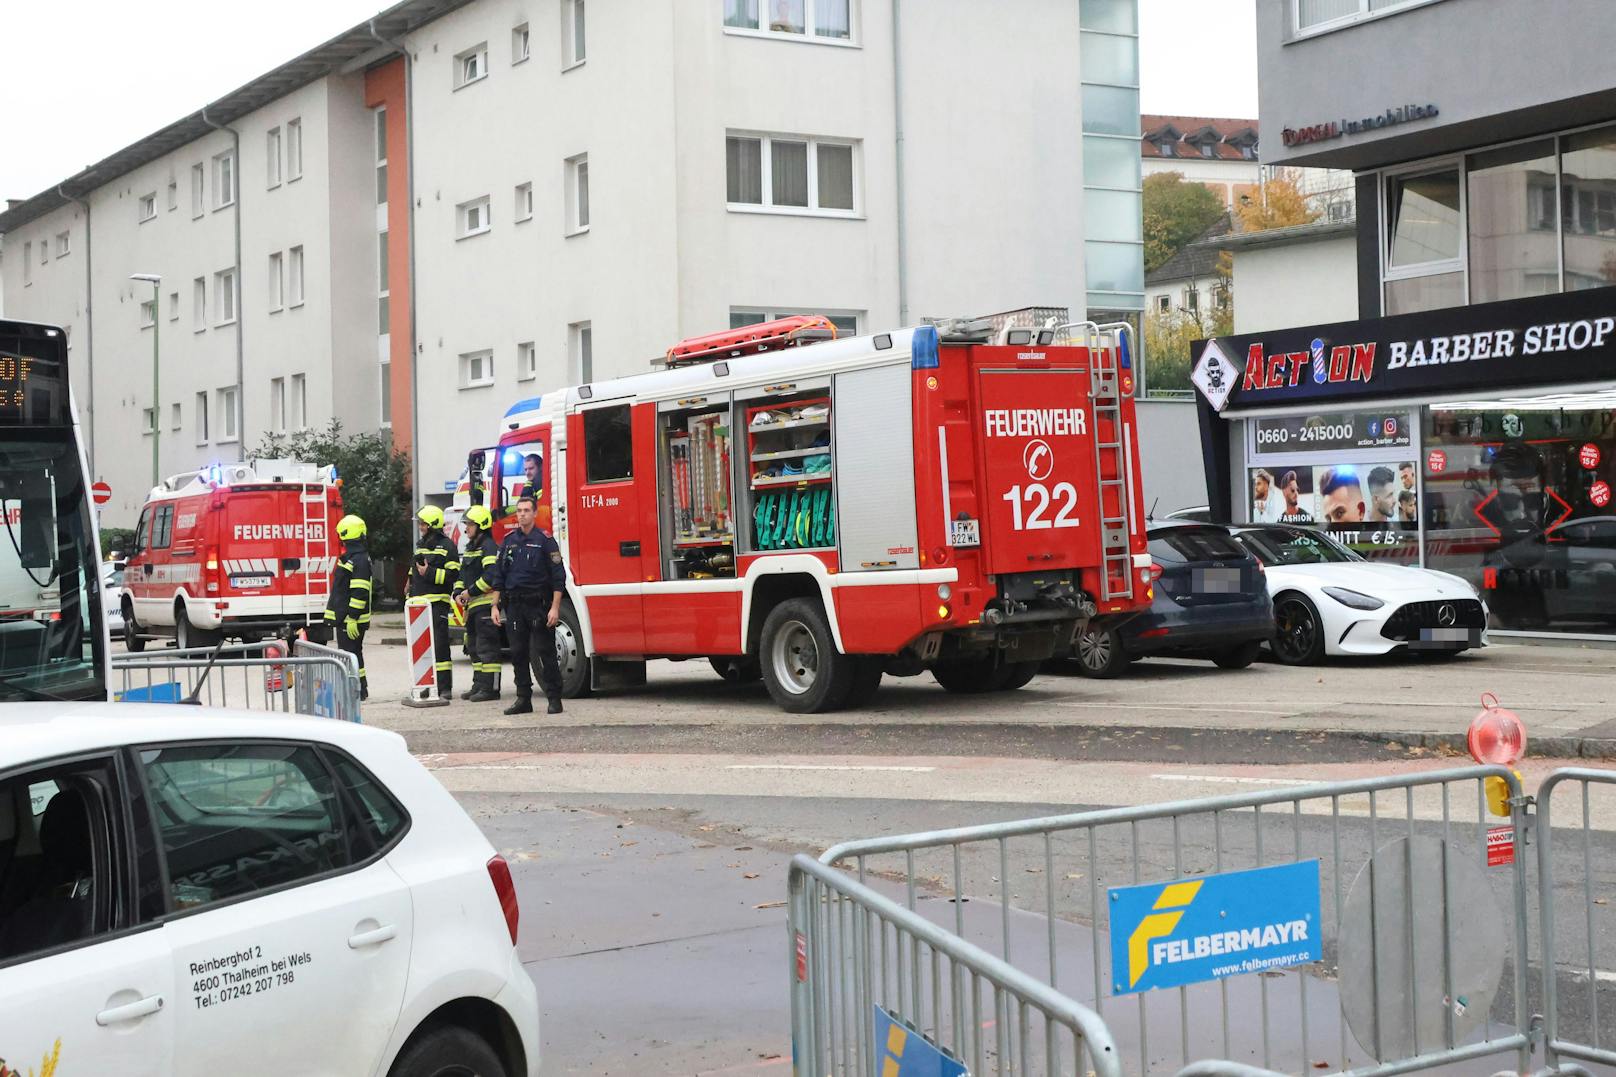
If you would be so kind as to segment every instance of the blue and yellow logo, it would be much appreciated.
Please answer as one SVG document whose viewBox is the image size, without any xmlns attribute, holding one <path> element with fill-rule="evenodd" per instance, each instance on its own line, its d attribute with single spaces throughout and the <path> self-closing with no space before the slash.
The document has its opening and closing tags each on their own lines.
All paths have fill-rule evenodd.
<svg viewBox="0 0 1616 1077">
<path fill-rule="evenodd" d="M 967 1067 L 880 1006 L 875 1004 L 873 1030 L 880 1077 L 968 1077 Z"/>
<path fill-rule="evenodd" d="M 1118 995 L 1164 987 L 1180 986 L 1245 973 L 1305 964 L 1321 958 L 1319 868 L 1316 859 L 1295 863 L 1168 882 L 1109 889 L 1113 992 Z"/>
</svg>

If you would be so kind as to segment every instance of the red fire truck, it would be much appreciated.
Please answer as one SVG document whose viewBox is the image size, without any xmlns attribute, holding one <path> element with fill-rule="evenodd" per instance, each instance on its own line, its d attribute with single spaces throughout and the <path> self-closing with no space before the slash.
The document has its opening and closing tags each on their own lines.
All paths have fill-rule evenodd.
<svg viewBox="0 0 1616 1077">
<path fill-rule="evenodd" d="M 141 651 L 149 638 L 174 638 L 181 648 L 212 645 L 224 637 L 252 640 L 287 634 L 296 627 L 309 627 L 314 637 L 326 632 L 321 619 L 339 546 L 334 526 L 343 513 L 339 482 L 333 468 L 292 460 L 254 460 L 217 465 L 171 477 L 153 489 L 141 512 L 125 574 L 123 606 L 126 645 L 130 651 Z"/>
<path fill-rule="evenodd" d="M 802 316 L 688 340 L 670 349 L 661 371 L 544 394 L 509 409 L 495 454 L 472 452 L 473 500 L 489 502 L 503 538 L 516 497 L 531 489 L 566 554 L 569 582 L 559 639 L 566 695 L 644 680 L 647 658 L 707 658 L 727 680 L 764 679 L 776 704 L 793 713 L 830 711 L 867 702 L 884 675 L 911 676 L 928 670 L 948 691 L 977 692 L 1018 688 L 1093 615 L 1147 605 L 1151 567 L 1143 531 L 1131 368 L 1124 326 L 996 330 L 984 322 L 929 325 L 840 340 L 823 316 Z"/>
</svg>

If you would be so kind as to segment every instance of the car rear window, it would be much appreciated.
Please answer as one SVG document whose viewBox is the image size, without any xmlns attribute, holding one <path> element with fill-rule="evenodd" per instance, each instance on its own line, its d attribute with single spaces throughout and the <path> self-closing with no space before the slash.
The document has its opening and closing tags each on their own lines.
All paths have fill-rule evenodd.
<svg viewBox="0 0 1616 1077">
<path fill-rule="evenodd" d="M 1247 554 L 1225 529 L 1213 527 L 1176 527 L 1155 532 L 1150 536 L 1149 549 L 1152 557 L 1158 560 L 1192 562 L 1246 558 Z"/>
</svg>

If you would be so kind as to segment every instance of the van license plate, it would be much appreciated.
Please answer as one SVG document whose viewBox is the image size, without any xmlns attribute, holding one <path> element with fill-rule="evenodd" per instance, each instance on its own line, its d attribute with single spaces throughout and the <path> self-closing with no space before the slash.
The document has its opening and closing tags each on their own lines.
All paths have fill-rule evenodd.
<svg viewBox="0 0 1616 1077">
<path fill-rule="evenodd" d="M 258 589 L 271 587 L 273 577 L 266 575 L 236 575 L 231 577 L 232 586 L 237 589 Z"/>
<path fill-rule="evenodd" d="M 969 520 L 955 520 L 950 522 L 950 534 L 949 545 L 956 548 L 976 547 L 980 546 L 979 521 L 973 519 Z"/>
</svg>

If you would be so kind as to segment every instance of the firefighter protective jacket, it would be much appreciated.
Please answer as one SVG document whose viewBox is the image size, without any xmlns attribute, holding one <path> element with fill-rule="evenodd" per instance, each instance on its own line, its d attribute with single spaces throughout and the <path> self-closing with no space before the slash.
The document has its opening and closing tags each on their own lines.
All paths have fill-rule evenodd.
<svg viewBox="0 0 1616 1077">
<path fill-rule="evenodd" d="M 441 529 L 431 529 L 419 541 L 412 560 L 408 576 L 410 596 L 445 602 L 449 600 L 453 584 L 461 567 L 454 545 Z M 427 570 L 424 576 L 415 571 L 422 561 L 426 562 Z"/>
<path fill-rule="evenodd" d="M 361 539 L 346 543 L 344 553 L 337 561 L 331 577 L 331 588 L 323 619 L 330 623 L 337 624 L 351 618 L 363 625 L 370 624 L 373 585 L 370 559 L 365 544 Z"/>
<path fill-rule="evenodd" d="M 474 539 L 470 540 L 461 556 L 461 567 L 458 588 L 466 592 L 467 609 L 473 609 L 490 604 L 492 600 L 493 578 L 498 559 L 498 547 L 491 535 L 481 531 Z"/>
</svg>

